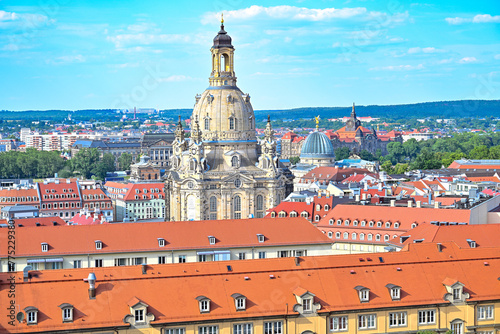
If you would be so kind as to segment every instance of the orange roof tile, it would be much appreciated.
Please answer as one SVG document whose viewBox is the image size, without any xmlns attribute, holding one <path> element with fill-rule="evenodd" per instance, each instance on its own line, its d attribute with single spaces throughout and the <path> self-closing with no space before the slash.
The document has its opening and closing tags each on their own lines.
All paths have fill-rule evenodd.
<svg viewBox="0 0 500 334">
<path fill-rule="evenodd" d="M 144 275 L 140 266 L 38 271 L 34 277 L 24 283 L 22 273 L 0 273 L 0 305 L 9 305 L 9 277 L 13 275 L 16 282 L 16 303 L 22 309 L 28 306 L 38 307 L 38 324 L 33 326 L 15 321 L 13 326 L 7 325 L 8 317 L 0 317 L 0 328 L 7 328 L 13 333 L 53 332 L 60 330 L 86 330 L 127 326 L 122 319 L 130 313 L 129 304 L 137 299 L 149 305 L 148 310 L 155 316 L 154 325 L 216 321 L 227 319 L 258 319 L 275 316 L 299 315 L 292 307 L 297 303 L 293 293 L 298 287 L 297 280 L 289 278 L 297 276 L 301 288 L 314 294 L 315 301 L 321 305 L 320 316 L 333 312 L 343 312 L 425 305 L 450 304 L 442 299 L 446 291 L 443 282 L 448 278 L 461 282 L 470 293 L 469 302 L 500 300 L 500 286 L 497 279 L 500 271 L 500 249 L 461 249 L 452 243 L 443 245 L 441 253 L 433 244 L 414 244 L 406 251 L 365 255 L 303 257 L 298 266 L 293 258 L 287 258 L 240 261 L 173 264 L 148 266 Z M 91 270 L 96 274 L 96 300 L 89 300 L 87 290 L 88 286 L 82 279 L 87 277 Z M 69 302 L 74 308 L 74 322 L 63 323 L 60 309 L 56 306 Z M 369 288 L 372 296 L 376 296 L 367 303 L 361 303 L 355 290 L 356 285 Z M 246 311 L 236 311 L 232 296 L 236 292 L 248 298 Z M 213 306 L 209 313 L 200 313 L 196 297 L 202 295 L 210 299 Z M 393 302 L 386 287 L 390 283 L 402 287 L 401 301 Z M 277 293 L 282 297 L 278 302 L 269 303 L 269 297 Z M 383 258 L 383 265 L 377 258 Z M 489 265 L 483 265 L 486 258 Z"/>
</svg>

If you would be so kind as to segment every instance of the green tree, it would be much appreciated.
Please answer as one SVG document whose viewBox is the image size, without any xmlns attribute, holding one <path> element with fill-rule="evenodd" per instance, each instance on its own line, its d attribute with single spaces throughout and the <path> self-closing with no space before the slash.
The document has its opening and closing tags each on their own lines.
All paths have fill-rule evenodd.
<svg viewBox="0 0 500 334">
<path fill-rule="evenodd" d="M 381 170 L 384 171 L 389 174 L 394 174 L 394 168 L 391 162 L 391 161 L 387 160 L 389 161 L 385 161 L 380 167 Z"/>
<path fill-rule="evenodd" d="M 392 142 L 387 145 L 387 147 L 388 153 L 393 156 L 396 161 L 398 162 L 402 162 L 405 156 L 405 150 L 403 146 L 404 145 L 399 142 Z"/>
<path fill-rule="evenodd" d="M 376 159 L 376 158 L 373 154 L 366 150 L 362 150 L 359 155 L 361 159 L 371 161 L 375 161 Z"/>
<path fill-rule="evenodd" d="M 115 158 L 112 154 L 108 153 L 105 153 L 93 172 L 99 179 L 104 180 L 107 172 L 111 172 L 115 171 Z"/>
<path fill-rule="evenodd" d="M 414 160 L 418 154 L 420 150 L 420 148 L 418 142 L 413 138 L 412 138 L 407 141 L 403 143 L 403 147 L 406 157 L 408 157 L 410 160 Z"/>
<path fill-rule="evenodd" d="M 335 150 L 335 159 L 337 160 L 341 160 L 346 159 L 350 156 L 350 152 L 349 148 L 345 147 L 340 147 Z"/>
<path fill-rule="evenodd" d="M 487 146 L 485 145 L 480 145 L 478 146 L 473 148 L 469 153 L 469 158 L 472 159 L 487 159 L 489 155 L 489 150 Z"/>
<path fill-rule="evenodd" d="M 397 174 L 404 174 L 404 173 L 409 171 L 410 169 L 410 167 L 408 163 L 399 163 L 395 166 L 394 167 L 394 173 Z"/>
<path fill-rule="evenodd" d="M 127 170 L 129 169 L 131 164 L 132 164 L 133 158 L 131 154 L 129 153 L 122 153 L 118 159 L 118 168 L 121 170 Z"/>
<path fill-rule="evenodd" d="M 71 160 L 71 167 L 73 171 L 77 171 L 87 179 L 89 179 L 95 170 L 99 161 L 100 154 L 98 148 L 82 148 Z"/>
<path fill-rule="evenodd" d="M 292 165 L 296 165 L 300 160 L 300 158 L 298 157 L 292 156 L 294 157 L 291 157 L 289 158 L 290 162 Z"/>
<path fill-rule="evenodd" d="M 423 149 L 422 151 L 417 157 L 414 162 L 410 165 L 411 169 L 437 169 L 441 168 L 442 164 L 441 159 L 433 152 L 427 149 Z"/>
</svg>

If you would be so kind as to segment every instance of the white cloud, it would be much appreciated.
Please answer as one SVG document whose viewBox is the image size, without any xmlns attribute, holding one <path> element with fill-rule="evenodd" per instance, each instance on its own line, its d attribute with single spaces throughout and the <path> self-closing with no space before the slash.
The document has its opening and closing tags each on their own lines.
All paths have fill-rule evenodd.
<svg viewBox="0 0 500 334">
<path fill-rule="evenodd" d="M 144 45 L 161 44 L 182 43 L 186 43 L 190 41 L 190 37 L 186 35 L 176 34 L 151 34 L 139 33 L 137 34 L 122 34 L 114 36 L 108 36 L 106 40 L 113 42 L 117 48 L 121 48 L 126 47 L 132 45 Z"/>
<path fill-rule="evenodd" d="M 489 14 L 479 14 L 471 18 L 464 18 L 460 17 L 450 18 L 445 18 L 446 22 L 450 24 L 455 25 L 466 23 L 500 23 L 500 15 L 493 16 Z"/>
<path fill-rule="evenodd" d="M 498 54 L 494 56 L 495 59 L 500 60 L 500 54 Z"/>
<path fill-rule="evenodd" d="M 444 50 L 433 48 L 435 47 L 427 47 L 423 48 L 419 47 L 413 47 L 408 50 L 409 55 L 410 54 L 427 53 L 427 54 L 432 53 L 438 53 L 445 52 Z"/>
<path fill-rule="evenodd" d="M 453 58 L 449 58 L 451 59 L 443 59 L 438 61 L 438 64 L 447 64 L 453 62 Z"/>
<path fill-rule="evenodd" d="M 12 28 L 17 29 L 21 28 L 26 30 L 27 29 L 37 29 L 50 23 L 54 23 L 54 20 L 50 19 L 46 16 L 39 14 L 21 13 L 9 12 L 0 10 L 0 28 Z"/>
<path fill-rule="evenodd" d="M 400 71 L 419 70 L 424 69 L 424 68 L 423 64 L 420 64 L 416 66 L 412 65 L 400 65 L 392 66 L 378 67 L 370 68 L 371 71 Z"/>
<path fill-rule="evenodd" d="M 157 81 L 162 82 L 179 82 L 192 80 L 194 78 L 188 77 L 190 76 L 178 75 L 173 75 L 163 78 L 161 78 Z"/>
<path fill-rule="evenodd" d="M 459 63 L 465 64 L 466 63 L 476 63 L 479 61 L 474 57 L 465 57 L 461 59 L 460 58 Z"/>
<path fill-rule="evenodd" d="M 473 18 L 472 22 L 475 23 L 500 23 L 500 15 L 492 16 L 489 14 L 480 14 L 482 15 L 477 15 Z"/>
<path fill-rule="evenodd" d="M 52 59 L 47 60 L 47 63 L 57 65 L 67 64 L 74 63 L 82 63 L 86 61 L 86 58 L 79 54 L 75 55 L 63 56 Z"/>
<path fill-rule="evenodd" d="M 225 18 L 235 21 L 260 17 L 276 19 L 287 19 L 313 21 L 322 21 L 336 19 L 346 19 L 367 14 L 367 10 L 363 7 L 351 8 L 331 8 L 319 9 L 300 7 L 285 5 L 270 7 L 266 7 L 255 5 L 253 5 L 247 8 L 229 11 L 224 12 Z M 202 16 L 202 23 L 205 24 L 216 22 L 220 19 L 220 13 L 208 12 Z"/>
</svg>

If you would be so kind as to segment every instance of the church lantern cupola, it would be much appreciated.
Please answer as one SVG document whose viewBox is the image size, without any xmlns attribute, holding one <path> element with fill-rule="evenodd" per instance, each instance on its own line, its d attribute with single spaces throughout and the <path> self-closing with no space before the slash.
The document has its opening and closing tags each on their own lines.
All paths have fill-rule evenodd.
<svg viewBox="0 0 500 334">
<path fill-rule="evenodd" d="M 210 86 L 236 86 L 236 79 L 234 69 L 234 49 L 231 38 L 224 29 L 224 21 L 222 17 L 221 22 L 221 28 L 217 35 L 213 41 L 213 45 L 211 49 L 212 57 L 212 70 L 210 78 Z"/>
</svg>

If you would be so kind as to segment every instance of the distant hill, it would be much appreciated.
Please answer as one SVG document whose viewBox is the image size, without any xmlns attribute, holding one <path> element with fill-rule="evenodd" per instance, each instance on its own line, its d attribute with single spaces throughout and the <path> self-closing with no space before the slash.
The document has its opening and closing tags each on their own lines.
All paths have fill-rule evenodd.
<svg viewBox="0 0 500 334">
<path fill-rule="evenodd" d="M 491 116 L 500 117 L 500 100 L 462 100 L 460 101 L 445 101 L 420 103 L 400 105 L 378 105 L 356 106 L 356 112 L 358 116 L 386 117 L 394 119 L 435 117 L 444 118 L 456 118 L 475 117 L 479 118 Z M 50 120 L 56 122 L 62 121 L 71 113 L 73 120 L 93 120 L 108 121 L 119 120 L 122 115 L 110 109 L 69 111 L 65 110 L 29 111 L 10 111 L 4 110 L 0 111 L 0 119 L 7 120 L 11 119 L 22 120 Z M 318 115 L 322 118 L 337 118 L 350 115 L 351 107 L 306 107 L 293 109 L 275 110 L 255 110 L 256 119 L 263 119 L 269 114 L 274 119 L 290 119 L 311 118 Z M 176 119 L 179 114 L 184 119 L 191 116 L 192 109 L 167 109 L 161 111 L 161 116 Z M 130 120 L 132 114 L 127 114 Z"/>
</svg>

